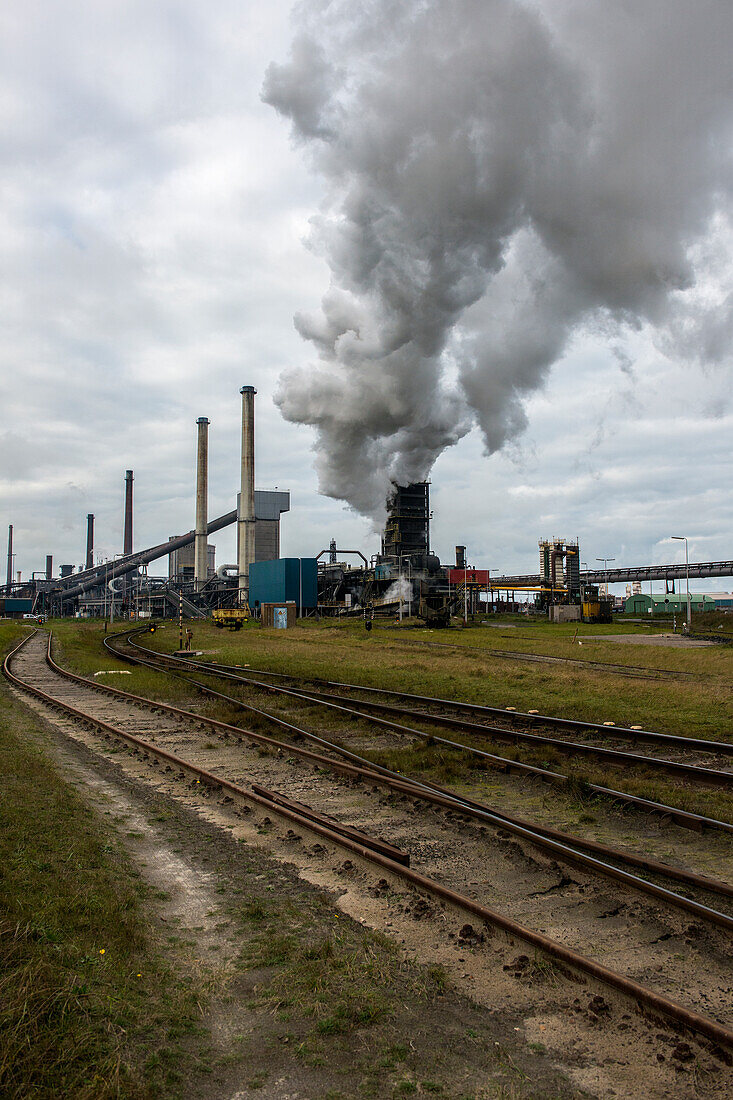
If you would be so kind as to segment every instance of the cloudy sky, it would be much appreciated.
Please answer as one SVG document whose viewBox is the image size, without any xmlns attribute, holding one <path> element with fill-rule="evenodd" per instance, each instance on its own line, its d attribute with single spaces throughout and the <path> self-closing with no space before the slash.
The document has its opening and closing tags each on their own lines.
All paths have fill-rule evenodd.
<svg viewBox="0 0 733 1100">
<path fill-rule="evenodd" d="M 340 546 L 377 550 L 378 500 L 390 475 L 431 471 L 434 547 L 445 561 L 464 542 L 472 564 L 508 572 L 535 570 L 539 537 L 579 537 L 584 563 L 605 555 L 625 564 L 682 560 L 685 549 L 669 535 L 689 535 L 691 561 L 733 557 L 730 186 L 731 86 L 729 67 L 733 12 L 719 1 L 648 0 L 642 5 L 546 0 L 372 1 L 355 20 L 353 4 L 280 2 L 92 0 L 6 0 L 0 13 L 0 295 L 0 533 L 15 525 L 16 566 L 26 577 L 53 553 L 55 562 L 83 562 L 87 512 L 96 513 L 97 552 L 110 556 L 121 549 L 124 470 L 135 471 L 135 548 L 147 547 L 193 526 L 196 417 L 210 417 L 211 517 L 232 509 L 239 468 L 240 385 L 257 386 L 257 487 L 290 488 L 293 510 L 283 521 L 283 553 L 315 555 L 335 536 Z M 218 563 L 234 558 L 234 532 L 216 535 Z"/>
</svg>

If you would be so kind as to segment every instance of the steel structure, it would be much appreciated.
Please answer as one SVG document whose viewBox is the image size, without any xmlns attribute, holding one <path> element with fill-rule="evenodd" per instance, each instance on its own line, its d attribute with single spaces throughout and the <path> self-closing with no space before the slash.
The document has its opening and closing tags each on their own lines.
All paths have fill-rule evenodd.
<svg viewBox="0 0 733 1100">
<path fill-rule="evenodd" d="M 684 579 L 687 574 L 687 566 L 683 564 L 675 564 L 640 566 L 584 571 L 580 573 L 580 578 L 584 584 L 604 584 L 607 578 L 609 584 L 622 582 Z M 689 563 L 689 578 L 733 577 L 733 561 L 719 561 L 703 563 Z M 497 576 L 492 579 L 492 584 L 505 590 L 542 584 L 542 579 L 538 574 L 526 575 Z"/>
</svg>

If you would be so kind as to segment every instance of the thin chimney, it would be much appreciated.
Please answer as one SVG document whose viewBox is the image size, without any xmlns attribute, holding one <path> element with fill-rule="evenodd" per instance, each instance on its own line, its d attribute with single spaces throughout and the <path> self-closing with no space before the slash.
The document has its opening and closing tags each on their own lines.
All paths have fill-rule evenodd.
<svg viewBox="0 0 733 1100">
<path fill-rule="evenodd" d="M 127 470 L 125 477 L 126 486 L 125 497 L 125 507 L 123 553 L 127 555 L 132 553 L 133 541 L 133 470 Z"/>
<path fill-rule="evenodd" d="M 240 391 L 242 398 L 242 438 L 241 461 L 241 485 L 238 521 L 238 582 L 240 604 L 247 604 L 249 595 L 249 568 L 254 559 L 255 540 L 254 471 L 254 399 L 257 392 L 253 386 L 243 386 Z"/>
<path fill-rule="evenodd" d="M 87 514 L 87 533 L 86 558 L 85 567 L 87 570 L 93 567 L 94 528 L 94 514 Z"/>
<path fill-rule="evenodd" d="M 10 596 L 12 583 L 13 551 L 13 525 L 11 524 L 8 528 L 7 570 L 6 578 L 7 584 L 7 595 Z"/>
<path fill-rule="evenodd" d="M 197 419 L 198 431 L 195 534 L 195 581 L 197 589 L 204 586 L 208 578 L 207 520 L 208 512 L 208 427 L 210 422 L 205 416 Z"/>
</svg>

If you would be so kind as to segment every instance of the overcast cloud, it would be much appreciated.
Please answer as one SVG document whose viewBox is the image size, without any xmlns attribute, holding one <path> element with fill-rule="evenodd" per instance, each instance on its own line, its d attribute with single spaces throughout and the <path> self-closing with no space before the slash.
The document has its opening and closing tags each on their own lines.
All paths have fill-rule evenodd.
<svg viewBox="0 0 733 1100">
<path fill-rule="evenodd" d="M 692 559 L 733 558 L 731 480 L 730 52 L 733 10 L 723 2 L 651 0 L 642 5 L 572 2 L 305 3 L 291 23 L 288 3 L 92 2 L 7 2 L 0 13 L 0 324 L 0 538 L 15 524 L 16 567 L 29 576 L 53 552 L 56 564 L 83 561 L 86 512 L 97 514 L 97 549 L 108 556 L 121 550 L 124 469 L 135 469 L 137 548 L 193 526 L 195 419 L 210 417 L 211 516 L 231 509 L 238 478 L 239 386 L 257 386 L 257 485 L 292 489 L 293 510 L 283 523 L 283 552 L 315 554 L 335 535 L 340 545 L 377 550 L 372 524 L 342 502 L 375 515 L 389 473 L 415 476 L 432 468 L 435 548 L 447 561 L 456 542 L 467 543 L 471 562 L 509 572 L 535 569 L 539 536 L 580 536 L 584 562 L 605 554 L 630 564 L 681 559 L 671 534 L 689 534 Z M 233 560 L 232 531 L 216 535 L 218 562 Z M 467 132 L 484 159 L 458 160 Z M 409 163 L 401 161 L 406 136 L 418 151 Z"/>
</svg>

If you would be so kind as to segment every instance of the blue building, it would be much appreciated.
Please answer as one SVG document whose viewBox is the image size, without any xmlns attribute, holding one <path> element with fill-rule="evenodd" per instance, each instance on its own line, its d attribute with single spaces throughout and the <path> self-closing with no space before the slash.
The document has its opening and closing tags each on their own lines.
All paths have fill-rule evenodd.
<svg viewBox="0 0 733 1100">
<path fill-rule="evenodd" d="M 317 601 L 317 560 L 313 558 L 279 558 L 274 560 L 254 562 L 250 564 L 249 575 L 249 604 L 251 609 L 255 610 L 265 603 L 283 603 L 293 601 L 299 609 L 306 610 L 316 609 Z"/>
</svg>

